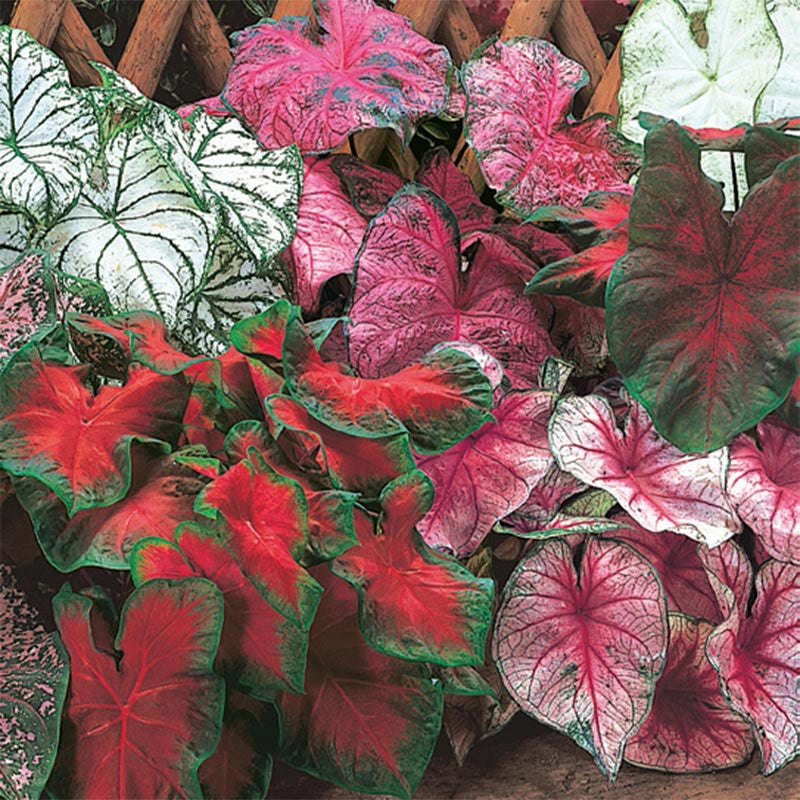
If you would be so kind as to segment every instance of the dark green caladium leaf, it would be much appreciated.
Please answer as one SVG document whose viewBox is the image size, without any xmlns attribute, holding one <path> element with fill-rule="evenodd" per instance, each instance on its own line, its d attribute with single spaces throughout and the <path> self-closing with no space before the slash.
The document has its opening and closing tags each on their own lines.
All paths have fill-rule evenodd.
<svg viewBox="0 0 800 800">
<path fill-rule="evenodd" d="M 800 259 L 793 233 L 796 225 L 796 198 L 800 181 L 800 156 L 784 161 L 768 179 L 756 184 L 730 221 L 722 212 L 723 196 L 719 185 L 705 177 L 699 167 L 699 149 L 675 122 L 656 127 L 648 136 L 644 166 L 631 204 L 628 253 L 616 263 L 609 279 L 606 296 L 606 321 L 609 350 L 629 390 L 647 408 L 659 433 L 686 452 L 707 452 L 726 444 L 736 434 L 751 427 L 785 399 L 796 376 L 795 358 L 800 351 L 797 281 Z"/>
<path fill-rule="evenodd" d="M 762 127 L 750 126 L 745 134 L 745 168 L 748 184 L 752 186 L 759 181 L 769 177 L 781 162 L 789 158 L 800 154 L 800 138 Z"/>
</svg>

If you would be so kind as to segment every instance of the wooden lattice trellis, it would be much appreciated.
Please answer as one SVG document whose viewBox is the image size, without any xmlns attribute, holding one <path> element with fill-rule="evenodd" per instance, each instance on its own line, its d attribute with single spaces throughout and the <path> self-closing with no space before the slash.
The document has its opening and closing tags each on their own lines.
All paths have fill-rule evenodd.
<svg viewBox="0 0 800 800">
<path fill-rule="evenodd" d="M 207 0 L 144 0 L 118 65 L 112 65 L 71 0 L 16 0 L 10 25 L 28 30 L 41 44 L 51 48 L 64 60 L 76 85 L 96 84 L 100 81 L 89 60 L 113 66 L 147 95 L 152 97 L 176 40 L 184 43 L 208 96 L 221 91 L 232 59 L 228 41 Z M 590 80 L 579 96 L 586 105 L 586 114 L 598 112 L 617 114 L 616 96 L 620 80 L 618 49 L 608 60 L 580 0 L 515 0 L 500 35 L 502 40 L 521 35 L 545 36 L 549 34 L 566 55 L 584 65 Z M 394 11 L 411 19 L 418 33 L 444 42 L 457 65 L 469 58 L 481 39 L 462 0 L 397 0 Z M 411 178 L 418 164 L 410 150 L 402 151 L 397 136 L 389 130 L 368 130 L 353 137 L 357 155 L 374 164 L 385 151 L 399 173 Z M 485 185 L 474 155 L 462 137 L 454 149 L 453 160 L 480 192 Z M 277 0 L 273 17 L 312 15 L 311 0 Z"/>
</svg>

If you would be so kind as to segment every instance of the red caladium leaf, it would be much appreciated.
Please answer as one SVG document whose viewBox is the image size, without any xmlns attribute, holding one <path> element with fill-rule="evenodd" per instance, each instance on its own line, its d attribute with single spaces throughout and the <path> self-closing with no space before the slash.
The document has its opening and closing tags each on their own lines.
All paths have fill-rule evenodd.
<svg viewBox="0 0 800 800">
<path fill-rule="evenodd" d="M 537 367 L 549 355 L 555 354 L 540 313 L 522 294 L 522 286 L 535 268 L 524 254 L 498 235 L 482 234 L 467 272 L 462 267 L 457 222 L 448 208 L 432 191 L 411 185 L 397 193 L 385 211 L 371 222 L 357 260 L 356 282 L 350 311 L 349 350 L 352 364 L 358 373 L 367 377 L 386 375 L 413 361 L 441 341 L 462 340 L 480 345 L 500 361 L 513 385 L 525 388 L 536 384 Z"/>
<path fill-rule="evenodd" d="M 312 435 L 321 448 L 329 477 L 333 486 L 347 490 L 362 493 L 369 497 L 376 497 L 388 482 L 414 468 L 414 461 L 410 451 L 407 434 L 401 433 L 390 436 L 375 438 L 351 435 L 334 429 L 318 421 L 300 404 L 286 396 L 275 395 L 267 399 L 267 410 L 276 423 L 285 430 L 302 432 Z"/>
<path fill-rule="evenodd" d="M 186 120 L 198 109 L 212 116 L 227 116 L 231 114 L 231 110 L 223 104 L 219 95 L 215 95 L 179 107 L 175 109 L 175 112 Z M 185 127 L 189 127 L 189 123 L 185 123 Z"/>
<path fill-rule="evenodd" d="M 17 588 L 11 568 L 0 564 L 0 754 L 0 796 L 17 800 L 28 800 L 39 797 L 49 776 L 58 747 L 61 714 L 69 680 L 69 667 L 66 654 L 57 634 L 46 632 L 40 622 L 39 615 Z"/>
<path fill-rule="evenodd" d="M 130 451 L 133 441 L 145 442 L 166 451 L 178 439 L 180 420 L 187 400 L 187 386 L 181 377 L 162 376 L 143 367 L 130 370 L 128 381 L 123 387 L 104 386 L 94 396 L 84 384 L 88 369 L 45 363 L 36 347 L 28 351 L 27 357 L 15 360 L 5 372 L 0 394 L 0 465 L 12 475 L 35 477 L 53 490 L 64 503 L 70 516 L 83 509 L 111 504 L 125 496 L 130 484 Z"/>
<path fill-rule="evenodd" d="M 303 154 L 324 152 L 340 146 L 350 134 L 366 128 L 387 127 L 394 129 L 407 144 L 417 121 L 443 110 L 448 95 L 447 74 L 452 67 L 448 51 L 414 32 L 409 21 L 375 5 L 371 0 L 315 0 L 316 19 L 321 32 L 306 18 L 288 17 L 278 22 L 269 19 L 234 36 L 234 58 L 222 96 L 224 103 L 234 109 L 256 133 L 262 145 L 269 149 L 296 143 Z"/>
<path fill-rule="evenodd" d="M 789 159 L 750 191 L 740 209 L 730 220 L 722 213 L 723 195 L 719 184 L 705 177 L 699 167 L 700 150 L 677 125 L 670 122 L 651 131 L 646 140 L 646 158 L 631 206 L 628 253 L 618 261 L 608 281 L 606 300 L 607 337 L 612 357 L 632 394 L 645 405 L 663 436 L 685 451 L 710 451 L 727 443 L 732 437 L 756 423 L 785 399 L 796 377 L 795 358 L 800 348 L 800 316 L 796 314 L 799 254 L 790 235 L 796 218 L 794 201 L 800 180 L 800 158 Z"/>
<path fill-rule="evenodd" d="M 81 510 L 70 518 L 62 502 L 52 490 L 39 481 L 31 478 L 16 479 L 15 484 L 17 497 L 31 518 L 38 541 L 49 561 L 58 569 L 66 571 L 92 565 L 115 569 L 127 569 L 129 553 L 139 539 L 150 536 L 172 541 L 175 529 L 182 521 L 195 519 L 192 504 L 206 482 L 196 477 L 186 468 L 180 468 L 170 456 L 154 460 L 140 448 L 132 452 L 132 484 L 124 497 L 110 506 Z"/>
<path fill-rule="evenodd" d="M 366 221 L 351 204 L 338 176 L 332 169 L 330 159 L 306 158 L 304 162 L 304 178 L 298 213 L 296 235 L 282 257 L 291 271 L 294 300 L 306 311 L 314 311 L 318 308 L 321 290 L 326 281 L 337 275 L 352 273 L 355 257 L 366 227 Z"/>
<path fill-rule="evenodd" d="M 227 525 L 226 544 L 244 573 L 273 607 L 284 616 L 304 629 L 308 629 L 319 601 L 320 587 L 297 562 L 303 556 L 308 540 L 308 509 L 301 487 L 295 481 L 279 476 L 256 450 L 251 449 L 248 458 L 235 465 L 205 488 L 195 503 L 196 511 L 213 519 L 221 517 Z"/>
<path fill-rule="evenodd" d="M 579 205 L 591 191 L 628 191 L 627 180 L 638 167 L 638 148 L 613 129 L 611 117 L 598 114 L 576 124 L 569 114 L 574 94 L 588 82 L 588 75 L 581 65 L 567 58 L 552 44 L 530 37 L 519 37 L 508 42 L 490 41 L 477 50 L 463 69 L 463 78 L 468 100 L 464 133 L 475 153 L 488 184 L 499 191 L 496 199 L 522 216 L 530 214 L 540 205 Z"/>
<path fill-rule="evenodd" d="M 564 223 L 572 233 L 581 238 L 590 237 L 591 245 L 577 253 L 551 263 L 539 270 L 526 287 L 526 291 L 550 295 L 567 295 L 586 304 L 603 307 L 607 280 L 617 259 L 626 253 L 628 242 L 627 220 L 630 206 L 630 196 L 626 194 L 610 193 L 592 193 L 586 199 L 580 209 L 557 207 L 539 209 L 530 217 L 530 221 L 556 221 Z"/>
<path fill-rule="evenodd" d="M 736 766 L 748 760 L 754 748 L 753 736 L 747 721 L 731 709 L 720 690 L 718 676 L 705 655 L 705 643 L 714 626 L 709 623 L 676 613 L 669 613 L 669 645 L 664 670 L 656 685 L 651 711 L 644 723 L 628 742 L 625 751 L 625 760 L 639 766 L 680 773 L 706 772 Z"/>
<path fill-rule="evenodd" d="M 528 497 L 532 488 L 542 479 L 553 462 L 547 436 L 547 424 L 556 399 L 555 394 L 543 390 L 508 393 L 493 412 L 496 421 L 487 423 L 462 441 L 442 453 L 418 459 L 418 466 L 433 480 L 435 498 L 431 509 L 420 522 L 418 527 L 426 543 L 432 547 L 446 550 L 461 558 L 471 555 L 490 531 L 493 525 L 520 507 Z"/>
<path fill-rule="evenodd" d="M 359 594 L 359 622 L 366 641 L 380 651 L 399 658 L 436 663 L 448 666 L 483 663 L 485 641 L 490 624 L 494 585 L 492 581 L 478 579 L 453 559 L 437 554 L 425 545 L 415 528 L 433 501 L 433 486 L 421 471 L 411 471 L 388 485 L 381 494 L 382 513 L 375 533 L 369 517 L 360 513 L 356 518 L 356 531 L 359 543 L 334 560 L 331 569 L 356 587 Z"/>
<path fill-rule="evenodd" d="M 607 534 L 612 538 L 625 542 L 646 558 L 655 569 L 662 583 L 669 610 L 679 612 L 713 622 L 719 622 L 721 618 L 715 594 L 709 582 L 698 550 L 708 551 L 703 545 L 698 545 L 686 537 L 666 531 L 655 533 L 644 528 L 628 515 L 620 512 L 611 518 L 622 526 Z"/>
<path fill-rule="evenodd" d="M 755 580 L 756 596 L 750 615 L 746 616 L 746 598 L 709 569 L 709 578 L 726 619 L 709 636 L 705 650 L 710 662 L 719 673 L 723 692 L 735 710 L 742 714 L 751 722 L 761 754 L 762 772 L 768 775 L 793 759 L 800 751 L 800 700 L 796 689 L 800 668 L 797 663 L 800 652 L 800 568 L 791 564 L 769 561 L 760 568 Z M 740 564 L 746 565 L 747 578 L 752 580 L 752 571 L 743 553 L 729 543 L 726 555 L 734 558 L 733 572 L 741 576 Z"/>
<path fill-rule="evenodd" d="M 413 795 L 433 750 L 441 725 L 442 703 L 441 686 L 433 684 L 428 666 L 395 659 L 372 649 L 364 640 L 359 629 L 356 593 L 347 584 L 324 567 L 317 567 L 312 573 L 325 590 L 310 633 L 305 695 L 278 694 L 277 703 L 282 723 L 281 757 L 292 765 L 354 791 L 385 792 L 405 798 Z"/>
<path fill-rule="evenodd" d="M 175 537 L 176 544 L 153 538 L 144 539 L 137 544 L 131 556 L 131 572 L 136 585 L 158 578 L 181 578 L 195 576 L 208 578 L 220 589 L 224 602 L 224 619 L 214 667 L 250 693 L 268 700 L 275 689 L 302 691 L 307 643 L 307 636 L 295 625 L 287 620 L 266 601 L 237 564 L 226 547 L 213 532 L 206 531 L 199 524 L 187 523 L 180 528 Z"/>
<path fill-rule="evenodd" d="M 349 155 L 336 155 L 331 157 L 330 162 L 333 172 L 339 176 L 347 192 L 354 207 L 364 216 L 370 218 L 375 216 L 382 211 L 396 192 L 407 183 L 398 174 L 387 168 L 376 166 Z"/>
<path fill-rule="evenodd" d="M 281 299 L 272 304 L 266 311 L 238 322 L 232 327 L 230 336 L 232 345 L 241 353 L 248 356 L 265 356 L 278 362 L 281 360 L 285 332 L 288 319 L 296 314 L 288 301 Z"/>
<path fill-rule="evenodd" d="M 727 483 L 728 496 L 742 519 L 754 532 L 767 554 L 779 560 L 800 564 L 800 450 L 800 433 L 773 417 L 767 417 L 758 426 L 757 431 L 760 450 L 749 436 L 742 434 L 733 441 L 730 448 L 730 464 Z"/>
<path fill-rule="evenodd" d="M 558 539 L 547 540 L 521 562 L 506 586 L 497 619 L 492 653 L 506 687 L 523 710 L 568 735 L 592 754 L 600 769 L 613 780 L 619 768 L 626 742 L 639 727 L 650 709 L 654 684 L 662 669 L 667 643 L 667 614 L 659 579 L 646 560 L 625 544 L 590 537 L 586 543 L 578 575 L 569 545 Z"/>
<path fill-rule="evenodd" d="M 376 438 L 407 431 L 416 449 L 422 452 L 438 452 L 454 444 L 491 417 L 492 393 L 490 383 L 473 359 L 455 350 L 443 350 L 382 379 L 361 379 L 344 374 L 340 365 L 323 361 L 299 322 L 295 319 L 287 328 L 284 350 L 284 374 L 289 389 L 313 416 L 334 429 L 355 435 Z"/>
<path fill-rule="evenodd" d="M 63 589 L 53 600 L 57 624 L 70 658 L 71 682 L 65 713 L 70 725 L 66 727 L 60 762 L 70 776 L 64 795 L 88 798 L 127 797 L 200 797 L 196 766 L 214 750 L 219 737 L 224 695 L 224 681 L 211 671 L 222 622 L 222 598 L 213 583 L 199 578 L 177 581 L 152 580 L 135 591 L 126 601 L 114 646 L 122 657 L 98 648 L 98 636 L 112 642 L 110 628 L 96 635 L 89 619 L 93 604 L 90 598 Z"/>
<path fill-rule="evenodd" d="M 567 397 L 560 402 L 550 422 L 550 444 L 559 466 L 588 484 L 609 491 L 641 526 L 653 531 L 672 530 L 713 547 L 740 531 L 742 527 L 723 490 L 729 454 L 724 448 L 705 455 L 685 454 L 659 436 L 643 407 L 632 401 L 620 428 L 608 401 L 598 396 Z"/>
<path fill-rule="evenodd" d="M 745 133 L 745 167 L 748 184 L 752 186 L 759 181 L 768 178 L 775 170 L 781 162 L 793 156 L 800 154 L 800 141 L 798 137 L 781 133 L 761 127 L 750 126 Z"/>
</svg>

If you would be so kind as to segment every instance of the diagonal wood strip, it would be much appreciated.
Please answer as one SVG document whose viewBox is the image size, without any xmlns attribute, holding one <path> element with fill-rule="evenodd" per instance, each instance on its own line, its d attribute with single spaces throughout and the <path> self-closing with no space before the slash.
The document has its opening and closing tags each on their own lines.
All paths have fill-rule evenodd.
<svg viewBox="0 0 800 800">
<path fill-rule="evenodd" d="M 192 0 L 183 19 L 180 30 L 180 39 L 186 47 L 198 73 L 205 92 L 209 95 L 217 95 L 223 88 L 232 59 L 228 40 L 207 0 Z"/>
<path fill-rule="evenodd" d="M 559 12 L 554 19 L 551 30 L 554 41 L 565 55 L 583 65 L 589 76 L 589 84 L 579 92 L 578 97 L 587 104 L 606 70 L 607 59 L 597 36 L 580 0 L 562 0 Z"/>
<path fill-rule="evenodd" d="M 88 62 L 92 60 L 113 67 L 113 65 L 93 36 L 90 30 L 71 0 L 66 1 L 60 25 L 52 42 L 52 49 L 66 64 L 73 84 L 77 86 L 99 85 L 101 81 L 98 73 Z"/>
<path fill-rule="evenodd" d="M 66 0 L 17 0 L 12 11 L 9 26 L 25 30 L 29 33 L 41 44 L 46 47 L 50 47 L 57 33 L 66 4 Z"/>
</svg>

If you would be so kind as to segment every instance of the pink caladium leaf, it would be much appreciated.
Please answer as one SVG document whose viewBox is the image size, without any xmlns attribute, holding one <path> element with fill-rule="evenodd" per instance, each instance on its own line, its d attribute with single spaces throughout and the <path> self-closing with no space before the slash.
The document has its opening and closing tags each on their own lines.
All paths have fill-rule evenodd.
<svg viewBox="0 0 800 800">
<path fill-rule="evenodd" d="M 557 511 L 568 498 L 584 490 L 586 485 L 570 473 L 560 469 L 554 461 L 545 473 L 534 486 L 525 502 L 504 521 L 504 525 L 518 531 L 532 530 L 553 519 Z"/>
<path fill-rule="evenodd" d="M 360 513 L 356 519 L 357 544 L 335 559 L 331 565 L 332 571 L 355 586 L 359 594 L 359 622 L 366 641 L 381 652 L 400 658 L 452 666 L 483 663 L 485 642 L 491 620 L 494 585 L 491 580 L 478 579 L 454 559 L 438 554 L 425 545 L 415 528 L 433 500 L 433 488 L 421 471 L 411 471 L 388 485 L 381 494 L 381 515 L 376 533 L 369 517 Z"/>
<path fill-rule="evenodd" d="M 778 560 L 800 564 L 800 468 L 800 433 L 770 415 L 759 424 L 757 430 L 759 448 L 749 436 L 742 434 L 733 441 L 730 447 L 730 464 L 727 483 L 728 496 L 743 521 L 752 529 L 766 553 Z"/>
<path fill-rule="evenodd" d="M 568 397 L 560 402 L 550 422 L 550 444 L 559 466 L 589 485 L 607 490 L 638 523 L 652 531 L 674 531 L 714 547 L 740 531 L 741 525 L 724 492 L 724 482 L 729 453 L 723 448 L 705 455 L 683 453 L 659 435 L 643 407 L 632 400 L 621 426 L 617 425 L 611 406 L 604 398 L 594 396 Z"/>
<path fill-rule="evenodd" d="M 284 374 L 289 390 L 313 416 L 328 426 L 345 433 L 374 438 L 407 431 L 416 449 L 422 452 L 440 452 L 463 438 L 490 418 L 492 399 L 491 385 L 475 361 L 463 353 L 448 349 L 429 356 L 385 378 L 363 379 L 348 375 L 342 365 L 322 360 L 299 321 L 295 320 L 288 325 L 284 350 Z"/>
<path fill-rule="evenodd" d="M 292 274 L 293 299 L 306 313 L 317 310 L 323 285 L 334 276 L 352 274 L 355 258 L 366 227 L 366 221 L 351 204 L 338 176 L 332 169 L 330 159 L 306 158 L 304 162 L 304 178 L 298 213 L 296 235 L 282 257 Z"/>
<path fill-rule="evenodd" d="M 543 316 L 521 292 L 524 282 L 535 269 L 524 254 L 499 235 L 481 234 L 467 271 L 462 268 L 457 222 L 445 204 L 428 189 L 410 186 L 397 193 L 384 212 L 371 222 L 359 253 L 348 330 L 351 362 L 358 373 L 369 378 L 388 374 L 413 361 L 441 341 L 461 340 L 480 345 L 500 361 L 513 386 L 524 388 L 536 385 L 536 372 L 541 362 L 555 351 L 545 329 Z"/>
<path fill-rule="evenodd" d="M 522 216 L 530 214 L 539 206 L 559 204 L 577 206 L 592 191 L 630 191 L 626 181 L 639 165 L 638 148 L 615 131 L 610 116 L 596 115 L 577 123 L 568 114 L 575 93 L 588 82 L 588 75 L 581 65 L 563 56 L 553 44 L 530 37 L 519 37 L 508 42 L 490 41 L 477 50 L 462 70 L 467 97 L 465 136 L 475 153 L 488 184 L 499 191 L 496 199 Z"/>
<path fill-rule="evenodd" d="M 495 422 L 489 422 L 460 442 L 442 453 L 417 459 L 417 464 L 433 482 L 435 497 L 432 507 L 417 526 L 427 545 L 455 554 L 459 558 L 468 557 L 475 551 L 496 523 L 520 507 L 527 499 L 531 490 L 544 476 L 554 461 L 547 438 L 547 426 L 556 398 L 552 392 L 532 390 L 508 393 L 493 412 Z"/>
<path fill-rule="evenodd" d="M 223 104 L 220 95 L 216 95 L 199 100 L 193 103 L 186 104 L 175 109 L 176 113 L 186 120 L 199 110 L 212 116 L 227 116 L 232 114 L 231 110 Z"/>
<path fill-rule="evenodd" d="M 129 488 L 131 475 L 130 450 L 134 441 L 144 442 L 165 451 L 177 440 L 188 390 L 182 377 L 162 376 L 143 367 L 131 370 L 126 384 L 120 387 L 104 386 L 94 396 L 85 385 L 88 374 L 87 368 L 48 363 L 35 346 L 25 356 L 15 359 L 6 370 L 0 389 L 0 465 L 12 475 L 33 477 L 43 482 L 63 501 L 70 516 L 85 508 L 110 505 L 123 497 Z"/>
<path fill-rule="evenodd" d="M 174 543 L 154 538 L 141 539 L 131 555 L 131 573 L 136 586 L 157 578 L 176 579 L 195 576 L 207 578 L 219 588 L 224 601 L 224 615 L 220 641 L 214 667 L 230 681 L 262 699 L 270 699 L 274 690 L 302 691 L 308 635 L 273 608 L 244 574 L 226 547 L 215 534 L 194 523 L 186 523 L 179 528 Z"/>
<path fill-rule="evenodd" d="M 565 224 L 572 234 L 580 240 L 589 240 L 590 244 L 579 252 L 551 263 L 539 270 L 526 287 L 526 292 L 539 293 L 549 295 L 566 295 L 589 305 L 603 307 L 607 280 L 617 259 L 626 253 L 628 242 L 627 220 L 630 206 L 629 194 L 607 193 L 590 193 L 579 210 L 562 207 L 540 208 L 530 217 L 530 221 L 557 221 Z"/>
<path fill-rule="evenodd" d="M 61 714 L 69 680 L 69 663 L 59 636 L 44 630 L 37 612 L 17 586 L 10 566 L 0 564 L 0 681 L 0 796 L 22 800 L 31 800 L 39 797 L 49 776 L 58 748 Z"/>
<path fill-rule="evenodd" d="M 272 149 L 296 143 L 303 154 L 320 153 L 339 147 L 351 133 L 367 128 L 386 127 L 394 129 L 407 144 L 418 121 L 443 110 L 448 96 L 447 78 L 452 66 L 448 51 L 414 32 L 409 21 L 366 0 L 316 0 L 315 7 L 319 31 L 308 18 L 288 17 L 278 22 L 268 19 L 237 34 L 234 39 L 234 59 L 222 94 L 223 102 L 235 110 L 256 133 L 263 146 Z"/>
<path fill-rule="evenodd" d="M 653 129 L 647 136 L 645 161 L 631 204 L 628 251 L 616 264 L 608 280 L 606 298 L 606 329 L 611 356 L 632 395 L 645 405 L 661 434 L 686 452 L 707 452 L 727 444 L 735 435 L 751 427 L 784 401 L 796 377 L 796 357 L 800 348 L 800 316 L 796 313 L 799 254 L 791 235 L 795 221 L 794 199 L 800 185 L 800 156 L 787 159 L 769 177 L 754 186 L 733 218 L 723 212 L 722 185 L 707 178 L 700 169 L 700 150 L 676 123 L 670 122 Z"/>
<path fill-rule="evenodd" d="M 639 766 L 680 773 L 707 772 L 736 766 L 748 760 L 755 746 L 749 723 L 742 716 L 731 709 L 720 690 L 718 675 L 706 657 L 705 646 L 713 627 L 710 623 L 677 613 L 669 613 L 669 645 L 664 670 L 656 685 L 651 711 L 644 723 L 628 742 L 625 751 L 625 760 Z"/>
<path fill-rule="evenodd" d="M 761 755 L 762 773 L 769 775 L 796 757 L 800 749 L 800 699 L 797 692 L 800 652 L 800 569 L 795 565 L 769 560 L 761 568 L 755 578 L 756 597 L 748 617 L 745 597 L 718 577 L 710 563 L 709 578 L 726 618 L 709 636 L 706 649 L 710 662 L 719 673 L 722 689 L 733 708 L 750 720 Z M 728 553 L 733 559 L 747 564 L 747 577 L 752 578 L 752 571 L 743 553 L 729 542 Z M 734 566 L 734 573 L 741 572 Z"/>
<path fill-rule="evenodd" d="M 395 193 L 405 185 L 403 178 L 388 168 L 372 165 L 351 155 L 335 155 L 330 158 L 331 169 L 340 177 L 354 207 L 365 217 L 372 218 L 382 211 Z"/>
<path fill-rule="evenodd" d="M 647 561 L 626 544 L 589 537 L 582 555 L 579 574 L 574 566 L 572 549 L 558 538 L 545 541 L 519 564 L 506 586 L 497 616 L 493 644 L 493 657 L 508 690 L 523 710 L 566 734 L 591 753 L 601 770 L 613 780 L 619 768 L 626 743 L 645 719 L 650 708 L 655 682 L 662 670 L 667 644 L 667 614 L 659 579 Z"/>
<path fill-rule="evenodd" d="M 342 785 L 351 791 L 386 792 L 407 799 L 413 795 L 430 758 L 440 729 L 442 710 L 442 689 L 432 681 L 429 667 L 425 664 L 402 661 L 380 653 L 365 642 L 358 625 L 357 595 L 347 583 L 320 565 L 312 573 L 324 588 L 320 606 L 310 631 L 309 656 L 304 695 L 279 693 L 276 702 L 281 719 L 281 758 L 293 766 Z"/>
</svg>

